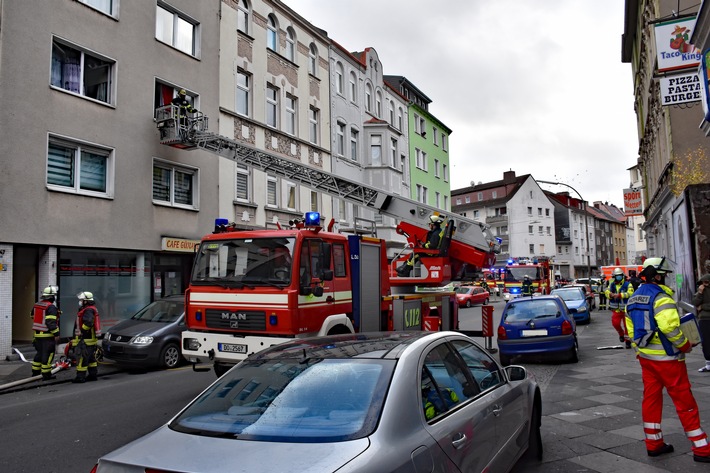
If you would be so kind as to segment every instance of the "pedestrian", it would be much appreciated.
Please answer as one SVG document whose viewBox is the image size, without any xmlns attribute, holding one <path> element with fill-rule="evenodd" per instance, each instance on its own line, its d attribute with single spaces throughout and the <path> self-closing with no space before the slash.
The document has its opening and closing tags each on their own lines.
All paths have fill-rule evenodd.
<svg viewBox="0 0 710 473">
<path fill-rule="evenodd" d="M 77 294 L 79 301 L 79 310 L 77 316 L 75 328 L 75 339 L 71 342 L 79 358 L 76 375 L 72 382 L 77 383 L 83 383 L 87 381 L 97 381 L 98 365 L 95 352 L 97 347 L 98 338 L 101 334 L 100 327 L 100 322 L 98 310 L 95 305 L 94 297 L 92 292 L 84 291 Z"/>
<path fill-rule="evenodd" d="M 526 274 L 522 282 L 521 289 L 521 294 L 524 296 L 532 296 L 533 292 L 532 282 L 529 276 Z"/>
<path fill-rule="evenodd" d="M 710 274 L 704 274 L 700 279 L 698 288 L 692 298 L 693 305 L 697 308 L 699 329 L 702 341 L 702 349 L 705 360 L 705 365 L 697 371 L 702 372 L 710 372 L 710 289 L 707 288 L 710 286 Z"/>
<path fill-rule="evenodd" d="M 34 305 L 32 313 L 34 334 L 33 343 L 36 353 L 31 366 L 32 376 L 37 376 L 41 374 L 43 380 L 49 380 L 53 378 L 51 371 L 58 337 L 59 337 L 59 312 L 55 302 L 58 289 L 56 286 L 47 286 L 43 291 L 40 300 Z"/>
<path fill-rule="evenodd" d="M 608 301 L 608 306 L 612 311 L 612 324 L 618 334 L 620 342 L 624 342 L 627 349 L 631 349 L 631 343 L 625 325 L 625 310 L 627 302 L 634 292 L 633 286 L 627 280 L 621 268 L 615 268 L 612 274 L 612 278 L 605 293 Z"/>
<path fill-rule="evenodd" d="M 170 102 L 174 105 L 178 107 L 179 116 L 178 116 L 181 127 L 187 127 L 188 123 L 187 115 L 196 113 L 198 109 L 195 109 L 187 98 L 185 89 L 180 89 L 177 96 Z"/>
<path fill-rule="evenodd" d="M 599 296 L 599 310 L 607 310 L 607 299 L 606 292 L 608 285 L 606 279 L 604 275 L 602 275 L 598 290 Z"/>
<path fill-rule="evenodd" d="M 444 235 L 444 230 L 441 226 L 444 220 L 439 214 L 434 214 L 429 217 L 429 225 L 430 229 L 427 233 L 425 243 L 421 246 L 426 249 L 439 249 Z M 408 277 L 416 262 L 419 258 L 419 256 L 416 252 L 412 252 L 406 262 L 399 266 L 396 270 L 399 277 Z"/>
<path fill-rule="evenodd" d="M 665 276 L 673 270 L 665 258 L 646 258 L 641 275 L 644 281 L 630 299 L 627 308 L 626 324 L 641 366 L 643 384 L 642 419 L 648 456 L 654 457 L 675 451 L 673 446 L 664 442 L 661 426 L 664 387 L 673 402 L 687 438 L 691 441 L 694 461 L 710 463 L 710 446 L 706 434 L 701 427 L 697 402 L 693 396 L 684 357 L 693 347 L 680 328 L 680 317 L 670 288 L 665 285 Z"/>
<path fill-rule="evenodd" d="M 633 286 L 635 292 L 637 290 L 639 286 L 642 282 L 640 278 L 637 275 L 637 274 L 636 270 L 629 270 L 629 281 L 632 286 Z"/>
</svg>

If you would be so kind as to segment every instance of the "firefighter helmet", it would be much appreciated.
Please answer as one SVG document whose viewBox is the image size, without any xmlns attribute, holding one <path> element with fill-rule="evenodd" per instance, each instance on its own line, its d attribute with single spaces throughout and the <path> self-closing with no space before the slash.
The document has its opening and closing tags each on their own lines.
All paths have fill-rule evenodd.
<svg viewBox="0 0 710 473">
<path fill-rule="evenodd" d="M 649 267 L 652 267 L 656 273 L 660 274 L 664 274 L 669 273 L 674 271 L 665 257 L 654 257 L 652 258 L 648 258 L 644 261 L 643 266 L 644 270 Z"/>
<path fill-rule="evenodd" d="M 178 95 L 183 96 L 187 95 L 186 94 L 186 90 L 184 89 L 180 89 L 178 93 Z"/>
<path fill-rule="evenodd" d="M 622 269 L 617 267 L 617 268 L 614 269 L 612 273 L 612 276 L 616 276 L 619 275 L 624 276 L 624 273 Z"/>
<path fill-rule="evenodd" d="M 442 216 L 438 214 L 434 214 L 429 217 L 429 219 L 431 224 L 439 224 L 443 223 L 444 220 Z"/>
<path fill-rule="evenodd" d="M 45 288 L 44 289 L 42 293 L 42 299 L 48 299 L 52 297 L 55 297 L 58 293 L 58 287 L 56 286 L 49 286 Z"/>
<path fill-rule="evenodd" d="M 93 293 L 87 291 L 83 291 L 79 293 L 78 292 L 77 296 L 80 301 L 94 301 L 94 297 Z"/>
</svg>

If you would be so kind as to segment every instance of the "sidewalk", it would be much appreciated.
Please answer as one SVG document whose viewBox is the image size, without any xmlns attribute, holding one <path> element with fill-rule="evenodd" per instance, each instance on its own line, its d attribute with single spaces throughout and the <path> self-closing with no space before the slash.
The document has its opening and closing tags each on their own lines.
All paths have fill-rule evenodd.
<svg viewBox="0 0 710 473">
<path fill-rule="evenodd" d="M 542 432 L 544 455 L 542 464 L 527 463 L 517 465 L 513 473 L 532 472 L 599 472 L 604 473 L 710 471 L 710 465 L 693 462 L 690 442 L 686 437 L 670 398 L 665 391 L 662 426 L 665 441 L 675 446 L 675 452 L 655 458 L 648 457 L 645 448 L 641 414 L 643 391 L 640 366 L 632 349 L 617 349 L 597 350 L 597 347 L 619 345 L 618 337 L 611 324 L 611 312 L 592 311 L 592 324 L 578 327 L 580 363 L 561 365 L 545 386 L 542 395 L 543 405 Z M 696 346 L 686 360 L 693 393 L 699 406 L 703 430 L 710 433 L 710 373 L 700 373 L 696 370 L 705 365 L 701 347 Z"/>
</svg>

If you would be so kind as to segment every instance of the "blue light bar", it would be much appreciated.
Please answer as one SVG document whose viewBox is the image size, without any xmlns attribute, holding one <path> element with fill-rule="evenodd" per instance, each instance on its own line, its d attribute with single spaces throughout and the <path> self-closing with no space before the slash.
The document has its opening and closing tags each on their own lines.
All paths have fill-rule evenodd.
<svg viewBox="0 0 710 473">
<path fill-rule="evenodd" d="M 229 222 L 229 220 L 225 218 L 218 218 L 216 219 L 215 220 L 215 227 L 221 226 L 224 225 L 226 226 Z"/>
<path fill-rule="evenodd" d="M 319 226 L 321 221 L 320 214 L 319 212 L 307 212 L 306 214 L 305 212 L 304 224 L 307 226 Z"/>
</svg>

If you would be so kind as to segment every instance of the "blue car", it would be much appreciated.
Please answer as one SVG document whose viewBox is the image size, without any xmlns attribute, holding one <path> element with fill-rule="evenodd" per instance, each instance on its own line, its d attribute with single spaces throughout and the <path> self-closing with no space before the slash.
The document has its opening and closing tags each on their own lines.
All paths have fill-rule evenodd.
<svg viewBox="0 0 710 473">
<path fill-rule="evenodd" d="M 499 358 L 502 365 L 506 366 L 510 365 L 513 358 L 519 356 L 531 356 L 540 357 L 549 356 L 561 357 L 570 362 L 578 362 L 578 347 L 576 331 L 576 322 L 561 297 L 554 295 L 545 295 L 534 297 L 521 297 L 508 302 L 503 311 L 497 333 L 497 341 L 499 352 Z"/>
<path fill-rule="evenodd" d="M 591 322 L 591 307 L 582 287 L 563 287 L 551 291 L 551 294 L 556 295 L 562 298 L 570 312 L 573 316 L 576 322 L 582 324 L 587 324 Z"/>
</svg>

